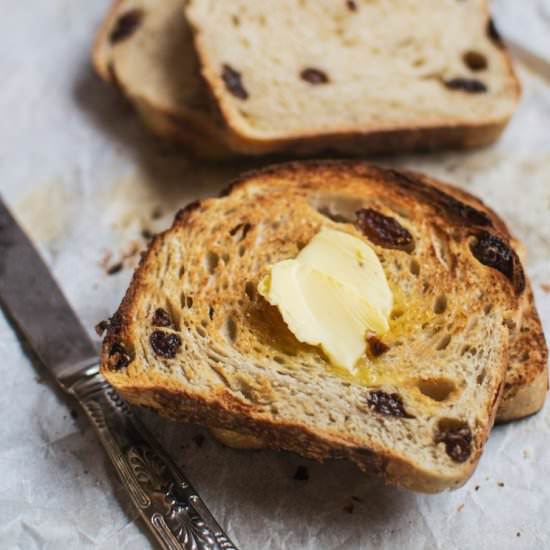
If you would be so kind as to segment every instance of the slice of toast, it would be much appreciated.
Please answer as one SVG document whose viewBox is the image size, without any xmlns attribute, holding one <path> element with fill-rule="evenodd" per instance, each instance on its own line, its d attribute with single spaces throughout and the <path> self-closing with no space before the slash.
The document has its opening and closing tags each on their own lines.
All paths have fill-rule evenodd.
<svg viewBox="0 0 550 550">
<path fill-rule="evenodd" d="M 530 283 L 526 279 L 526 289 L 521 300 L 517 324 L 511 327 L 509 359 L 505 378 L 504 391 L 497 410 L 496 422 L 501 423 L 522 418 L 538 412 L 544 404 L 548 390 L 548 353 L 542 325 L 536 308 Z M 510 239 L 521 260 L 524 261 L 525 250 L 522 243 L 513 238 L 503 220 L 490 208 L 478 198 L 459 188 L 431 179 L 430 184 L 469 205 L 488 214 L 496 228 Z M 258 437 L 229 430 L 210 427 L 210 432 L 219 441 L 226 446 L 237 449 L 257 450 L 268 446 Z"/>
<path fill-rule="evenodd" d="M 391 483 L 418 491 L 434 492 L 463 484 L 476 466 L 493 421 L 504 384 L 510 327 L 517 322 L 526 286 L 521 264 L 508 239 L 486 213 L 457 200 L 430 184 L 427 178 L 350 162 L 314 162 L 284 165 L 246 175 L 232 186 L 225 197 L 194 204 L 179 214 L 173 227 L 152 242 L 116 315 L 111 322 L 102 350 L 102 372 L 130 403 L 148 406 L 165 416 L 256 436 L 273 448 L 286 449 L 315 459 L 348 458 L 365 470 L 378 473 Z M 333 227 L 369 241 L 381 260 L 396 301 L 389 332 L 383 339 L 389 350 L 376 358 L 370 351 L 355 377 L 333 368 L 317 348 L 298 343 L 275 309 L 259 296 L 255 286 L 270 264 L 293 256 L 323 227 Z M 359 209 L 370 209 L 406 229 L 414 240 L 414 251 L 399 249 L 376 224 L 359 229 L 355 214 Z"/>
<path fill-rule="evenodd" d="M 205 79 L 232 137 L 251 148 L 274 151 L 289 150 L 314 153 L 328 148 L 351 153 L 392 153 L 413 150 L 487 145 L 498 137 L 516 108 L 520 91 L 508 57 L 490 19 L 487 0 L 471 0 L 464 2 L 434 0 L 419 2 L 405 0 L 389 3 L 382 0 L 318 0 L 312 1 L 280 0 L 275 10 L 270 0 L 187 0 L 186 12 L 195 36 L 195 45 Z"/>
</svg>

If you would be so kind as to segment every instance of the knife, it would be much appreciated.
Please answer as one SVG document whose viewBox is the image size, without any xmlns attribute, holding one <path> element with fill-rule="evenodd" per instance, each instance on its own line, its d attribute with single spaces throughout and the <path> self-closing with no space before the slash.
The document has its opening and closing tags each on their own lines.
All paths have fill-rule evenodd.
<svg viewBox="0 0 550 550">
<path fill-rule="evenodd" d="M 0 304 L 40 361 L 48 370 L 63 390 L 78 400 L 95 429 L 103 445 L 131 499 L 161 548 L 167 550 L 237 550 L 235 546 L 210 513 L 196 491 L 167 454 L 148 432 L 124 401 L 100 374 L 97 350 L 28 237 L 14 219 L 0 196 Z"/>
</svg>

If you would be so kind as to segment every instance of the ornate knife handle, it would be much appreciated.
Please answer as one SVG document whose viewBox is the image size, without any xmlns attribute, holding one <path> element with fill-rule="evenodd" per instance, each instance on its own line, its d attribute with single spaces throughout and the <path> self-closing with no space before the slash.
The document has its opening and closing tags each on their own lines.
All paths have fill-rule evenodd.
<svg viewBox="0 0 550 550">
<path fill-rule="evenodd" d="M 95 428 L 102 443 L 139 512 L 163 549 L 168 550 L 238 550 L 210 513 L 195 490 L 179 471 L 177 467 L 136 417 L 125 402 L 100 374 L 96 374 L 76 382 L 68 389 L 80 402 Z"/>
</svg>

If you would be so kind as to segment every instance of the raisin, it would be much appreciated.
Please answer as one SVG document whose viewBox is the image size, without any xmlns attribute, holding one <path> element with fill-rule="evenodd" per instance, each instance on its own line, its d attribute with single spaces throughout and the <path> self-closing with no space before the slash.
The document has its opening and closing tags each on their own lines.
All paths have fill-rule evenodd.
<svg viewBox="0 0 550 550">
<path fill-rule="evenodd" d="M 384 215 L 372 209 L 361 209 L 356 212 L 357 224 L 362 233 L 374 243 L 381 246 L 388 248 L 404 250 L 410 252 L 414 247 L 414 240 L 410 232 L 402 226 L 393 218 Z"/>
<path fill-rule="evenodd" d="M 454 421 L 450 423 L 443 421 L 439 423 L 439 427 L 434 439 L 435 443 L 444 443 L 447 454 L 453 461 L 461 463 L 466 461 L 471 454 L 472 448 L 472 434 L 468 425 L 462 422 Z"/>
<path fill-rule="evenodd" d="M 131 356 L 127 351 L 122 344 L 118 343 L 114 343 L 111 347 L 109 354 L 109 358 L 108 363 L 111 370 L 119 370 L 129 365 L 132 360 Z"/>
<path fill-rule="evenodd" d="M 445 214 L 454 222 L 463 225 L 470 226 L 475 225 L 492 227 L 492 222 L 487 214 L 470 206 L 456 199 L 450 195 L 430 185 L 424 183 L 418 178 L 391 169 L 389 173 L 393 176 L 394 180 L 400 187 L 404 188 L 412 194 L 439 209 L 444 210 Z"/>
<path fill-rule="evenodd" d="M 165 358 L 174 358 L 178 352 L 181 346 L 181 338 L 176 334 L 156 330 L 152 333 L 149 340 L 154 352 L 158 355 Z"/>
<path fill-rule="evenodd" d="M 302 70 L 300 76 L 303 80 L 313 85 L 325 84 L 329 82 L 329 79 L 326 73 L 321 70 L 314 68 L 309 67 Z"/>
<path fill-rule="evenodd" d="M 309 474 L 307 468 L 304 466 L 298 466 L 293 477 L 296 480 L 303 481 L 307 481 L 309 478 Z"/>
<path fill-rule="evenodd" d="M 390 349 L 388 345 L 375 336 L 372 336 L 368 338 L 369 349 L 372 356 L 377 357 L 388 351 Z"/>
<path fill-rule="evenodd" d="M 248 99 L 249 95 L 247 91 L 244 87 L 242 81 L 242 76 L 240 72 L 235 70 L 231 66 L 227 64 L 223 64 L 222 69 L 222 78 L 225 84 L 227 89 L 231 94 L 240 99 L 244 100 Z"/>
<path fill-rule="evenodd" d="M 346 4 L 349 10 L 355 12 L 356 12 L 358 8 L 356 2 L 353 0 L 347 0 Z"/>
<path fill-rule="evenodd" d="M 487 34 L 489 37 L 497 46 L 502 47 L 503 45 L 503 41 L 501 36 L 492 18 L 490 18 L 487 25 Z"/>
<path fill-rule="evenodd" d="M 126 39 L 132 35 L 141 23 L 143 18 L 144 12 L 140 9 L 133 9 L 120 16 L 111 32 L 109 36 L 109 40 L 112 45 Z"/>
<path fill-rule="evenodd" d="M 484 93 L 488 90 L 486 85 L 480 81 L 481 80 L 458 77 L 445 81 L 444 82 L 446 87 L 452 90 L 457 90 L 464 91 L 468 93 Z"/>
<path fill-rule="evenodd" d="M 389 394 L 380 390 L 379 390 L 369 392 L 367 403 L 370 409 L 372 409 L 381 414 L 391 416 L 402 418 L 415 418 L 405 411 L 402 399 L 400 395 L 396 393 Z"/>
<path fill-rule="evenodd" d="M 474 50 L 467 50 L 463 55 L 463 60 L 469 69 L 475 72 L 485 70 L 488 66 L 488 62 L 486 57 L 481 53 Z"/>
<path fill-rule="evenodd" d="M 478 234 L 476 240 L 470 247 L 472 254 L 483 264 L 499 271 L 511 281 L 517 294 L 519 294 L 525 289 L 525 276 L 518 257 L 508 244 L 496 236 L 488 232 L 484 231 Z"/>
<path fill-rule="evenodd" d="M 165 309 L 161 308 L 157 308 L 154 313 L 152 318 L 152 322 L 153 326 L 164 327 L 169 327 L 172 325 L 172 321 L 170 315 Z"/>
</svg>

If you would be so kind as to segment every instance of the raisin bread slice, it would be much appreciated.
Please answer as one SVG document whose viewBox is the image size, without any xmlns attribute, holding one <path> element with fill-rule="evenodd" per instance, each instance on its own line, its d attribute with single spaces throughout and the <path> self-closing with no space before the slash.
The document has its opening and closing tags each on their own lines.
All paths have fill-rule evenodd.
<svg viewBox="0 0 550 550">
<path fill-rule="evenodd" d="M 208 95 L 200 75 L 197 58 L 192 45 L 192 34 L 183 12 L 181 0 L 115 0 L 97 34 L 92 55 L 94 67 L 101 78 L 119 88 L 121 92 L 133 105 L 151 131 L 165 140 L 179 144 L 202 157 L 224 158 L 231 153 L 223 143 L 224 129 L 211 114 Z"/>
<path fill-rule="evenodd" d="M 148 406 L 168 417 L 256 436 L 273 448 L 289 450 L 315 459 L 348 458 L 364 470 L 379 473 L 389 482 L 413 490 L 435 492 L 464 483 L 477 464 L 496 413 L 508 361 L 509 326 L 516 321 L 526 286 L 521 264 L 508 239 L 486 213 L 457 200 L 431 184 L 429 178 L 348 162 L 321 162 L 284 165 L 248 174 L 235 183 L 224 197 L 199 202 L 182 211 L 171 229 L 153 240 L 105 337 L 102 355 L 102 374 L 133 404 Z M 355 378 L 333 368 L 316 348 L 298 343 L 275 309 L 256 293 L 256 285 L 270 264 L 294 256 L 323 227 L 333 227 L 366 240 L 379 256 L 396 300 L 389 332 L 383 339 L 388 351 L 378 356 L 371 349 Z M 379 224 L 408 234 L 415 248 L 402 249 Z"/>
<path fill-rule="evenodd" d="M 487 0 L 384 1 L 380 0 L 280 0 L 275 10 L 270 0 L 187 0 L 186 12 L 195 34 L 195 44 L 205 78 L 231 134 L 248 148 L 269 152 L 285 150 L 302 153 L 331 149 L 352 153 L 391 153 L 422 149 L 481 146 L 493 142 L 503 130 L 518 102 L 519 84 L 489 16 Z"/>
</svg>

